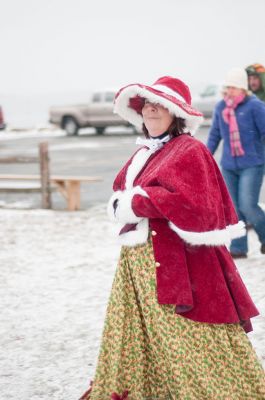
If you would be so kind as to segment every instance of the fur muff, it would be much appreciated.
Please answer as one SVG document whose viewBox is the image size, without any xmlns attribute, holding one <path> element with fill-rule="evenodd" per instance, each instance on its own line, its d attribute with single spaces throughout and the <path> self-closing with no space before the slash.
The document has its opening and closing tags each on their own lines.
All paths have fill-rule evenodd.
<svg viewBox="0 0 265 400">
<path fill-rule="evenodd" d="M 111 197 L 112 206 L 115 210 L 112 215 L 114 214 L 114 219 L 120 223 L 137 223 L 141 221 L 142 217 L 138 217 L 134 212 L 132 208 L 132 199 L 136 194 L 141 195 L 145 197 L 148 197 L 144 190 L 139 186 L 134 187 L 134 188 L 127 190 L 118 193 L 117 197 L 113 196 Z M 116 204 L 116 209 L 115 207 Z"/>
</svg>

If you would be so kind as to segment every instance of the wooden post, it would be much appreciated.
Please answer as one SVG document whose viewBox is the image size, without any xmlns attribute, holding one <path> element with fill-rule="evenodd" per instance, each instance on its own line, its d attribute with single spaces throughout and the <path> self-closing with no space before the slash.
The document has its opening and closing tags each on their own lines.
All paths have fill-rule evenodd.
<svg viewBox="0 0 265 400">
<path fill-rule="evenodd" d="M 51 193 L 50 182 L 49 161 L 48 146 L 48 142 L 43 142 L 39 144 L 40 167 L 41 184 L 42 198 L 42 208 L 47 209 L 51 209 L 52 205 L 51 204 Z"/>
</svg>

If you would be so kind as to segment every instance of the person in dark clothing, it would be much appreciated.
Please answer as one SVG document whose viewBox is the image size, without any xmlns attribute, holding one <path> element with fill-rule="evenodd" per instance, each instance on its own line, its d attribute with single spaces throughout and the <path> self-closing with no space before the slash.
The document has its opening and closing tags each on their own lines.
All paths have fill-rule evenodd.
<svg viewBox="0 0 265 400">
<path fill-rule="evenodd" d="M 249 65 L 246 69 L 246 71 L 248 75 L 248 82 L 249 88 L 261 101 L 265 102 L 265 67 L 262 65 L 257 63 L 255 64 Z"/>
<path fill-rule="evenodd" d="M 248 75 L 248 84 L 249 88 L 252 92 L 254 94 L 262 101 L 265 102 L 265 67 L 262 65 L 258 63 L 250 65 L 246 68 L 246 71 Z M 265 142 L 264 144 L 264 157 L 265 155 Z M 264 175 L 265 173 L 265 166 L 264 168 Z"/>
</svg>

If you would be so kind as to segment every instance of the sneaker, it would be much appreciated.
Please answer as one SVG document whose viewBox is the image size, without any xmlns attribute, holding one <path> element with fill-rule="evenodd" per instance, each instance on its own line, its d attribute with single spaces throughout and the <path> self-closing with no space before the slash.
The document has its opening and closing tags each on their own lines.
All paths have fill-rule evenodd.
<svg viewBox="0 0 265 400">
<path fill-rule="evenodd" d="M 265 254 L 265 244 L 264 242 L 261 246 L 260 250 L 262 254 Z"/>
<path fill-rule="evenodd" d="M 231 255 L 233 259 L 247 258 L 247 253 L 240 252 L 238 253 L 230 252 Z M 265 243 L 264 245 L 264 253 L 265 251 Z"/>
</svg>

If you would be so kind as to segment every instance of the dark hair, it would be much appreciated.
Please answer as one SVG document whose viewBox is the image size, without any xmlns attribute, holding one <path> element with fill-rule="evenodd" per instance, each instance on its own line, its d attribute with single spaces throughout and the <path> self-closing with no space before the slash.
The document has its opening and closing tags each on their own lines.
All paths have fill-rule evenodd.
<svg viewBox="0 0 265 400">
<path fill-rule="evenodd" d="M 185 120 L 183 118 L 179 118 L 175 116 L 172 122 L 168 128 L 167 130 L 171 138 L 179 136 L 185 133 L 184 130 L 186 126 L 185 124 Z M 143 127 L 142 127 L 145 137 L 148 138 L 150 137 L 149 133 L 144 123 L 143 122 Z M 188 133 L 186 134 L 190 135 L 190 133 Z"/>
</svg>

